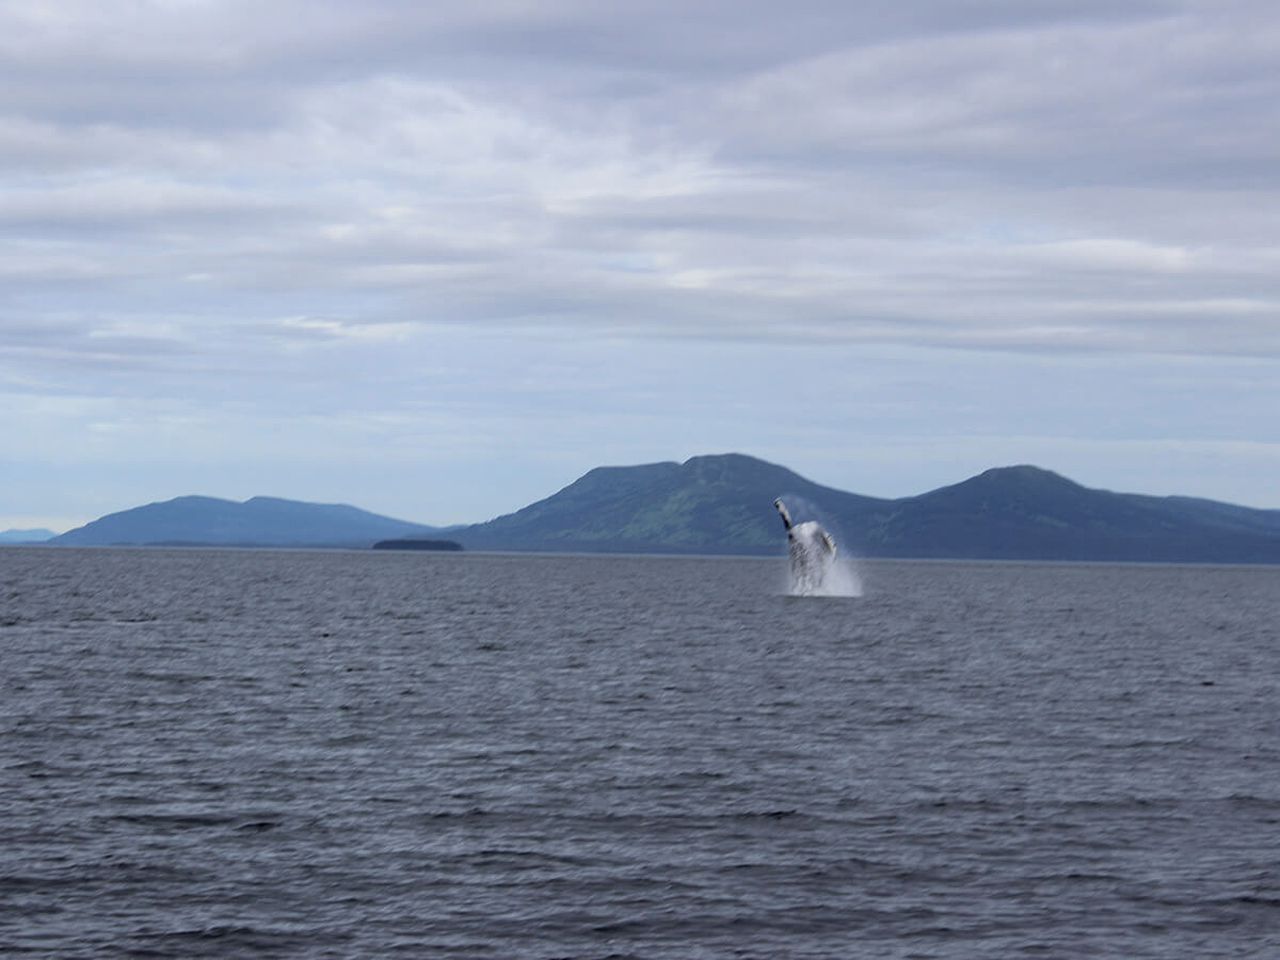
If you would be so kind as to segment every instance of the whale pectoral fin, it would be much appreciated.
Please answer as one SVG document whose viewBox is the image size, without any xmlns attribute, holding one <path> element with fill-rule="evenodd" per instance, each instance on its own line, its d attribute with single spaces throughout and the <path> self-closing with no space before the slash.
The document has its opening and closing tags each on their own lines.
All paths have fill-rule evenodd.
<svg viewBox="0 0 1280 960">
<path fill-rule="evenodd" d="M 792 522 L 791 517 L 786 507 L 780 497 L 773 502 L 783 521 L 786 530 L 790 531 L 792 527 Z"/>
</svg>

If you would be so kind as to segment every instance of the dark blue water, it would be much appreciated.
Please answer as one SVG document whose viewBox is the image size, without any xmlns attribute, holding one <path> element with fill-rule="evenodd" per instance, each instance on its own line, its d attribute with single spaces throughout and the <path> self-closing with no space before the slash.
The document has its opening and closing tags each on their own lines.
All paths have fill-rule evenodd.
<svg viewBox="0 0 1280 960">
<path fill-rule="evenodd" d="M 782 597 L 782 562 L 643 558 L 568 558 L 325 552 L 56 550 L 0 549 L 0 954 L 60 957 L 1150 957 L 1280 957 L 1280 569 L 891 563 L 863 565 L 867 594 L 855 600 Z"/>
</svg>

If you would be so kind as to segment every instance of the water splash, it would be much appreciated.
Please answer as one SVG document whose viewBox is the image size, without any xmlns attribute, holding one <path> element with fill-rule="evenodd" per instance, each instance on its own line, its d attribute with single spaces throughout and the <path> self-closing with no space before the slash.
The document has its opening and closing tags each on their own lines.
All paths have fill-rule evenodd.
<svg viewBox="0 0 1280 960">
<path fill-rule="evenodd" d="M 773 503 L 782 518 L 788 534 L 789 568 L 789 594 L 795 596 L 832 597 L 855 597 L 863 595 L 861 579 L 851 562 L 839 556 L 834 538 L 816 521 L 794 523 L 785 504 L 780 498 Z"/>
</svg>

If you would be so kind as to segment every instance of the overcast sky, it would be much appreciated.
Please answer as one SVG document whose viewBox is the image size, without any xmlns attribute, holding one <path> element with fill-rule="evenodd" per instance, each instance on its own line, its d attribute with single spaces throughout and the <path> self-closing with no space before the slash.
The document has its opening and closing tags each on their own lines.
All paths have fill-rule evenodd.
<svg viewBox="0 0 1280 960">
<path fill-rule="evenodd" d="M 738 450 L 786 465 L 820 483 L 878 496 L 917 494 L 997 465 L 1033 462 L 1093 486 L 1150 493 L 1184 493 L 1280 509 L 1280 16 L 1273 0 L 912 0 L 884 2 L 485 2 L 449 5 L 402 0 L 0 0 L 0 526 L 72 526 L 108 512 L 192 492 L 241 499 L 257 494 L 346 503 L 428 524 L 487 519 L 548 495 L 590 468 Z"/>
</svg>

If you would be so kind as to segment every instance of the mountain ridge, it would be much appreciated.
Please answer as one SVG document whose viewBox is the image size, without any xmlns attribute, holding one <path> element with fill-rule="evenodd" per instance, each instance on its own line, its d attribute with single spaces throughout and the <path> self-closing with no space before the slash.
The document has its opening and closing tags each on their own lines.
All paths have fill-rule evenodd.
<svg viewBox="0 0 1280 960">
<path fill-rule="evenodd" d="M 319 504 L 258 495 L 242 502 L 200 495 L 188 495 L 112 513 L 53 538 L 49 543 L 56 546 L 159 545 L 286 546 L 370 546 L 378 540 L 394 537 L 433 534 L 440 529 L 374 514 L 346 504 Z"/>
<path fill-rule="evenodd" d="M 54 531 L 43 528 L 13 528 L 0 531 L 0 545 L 20 545 L 42 543 L 56 536 Z"/>
<path fill-rule="evenodd" d="M 1194 497 L 1118 493 L 1086 487 L 1053 471 L 1027 464 L 992 468 L 954 484 L 902 498 L 869 497 L 818 484 L 784 467 L 737 452 L 627 466 L 596 466 L 551 495 L 482 523 L 440 528 L 377 515 L 347 504 L 317 504 L 260 495 L 241 502 L 193 494 L 113 513 L 48 541 L 52 545 L 154 544 L 365 547 L 384 540 L 433 537 L 443 532 L 470 550 L 641 553 L 773 555 L 783 552 L 784 536 L 771 502 L 783 496 L 797 521 L 817 518 L 834 533 L 845 553 L 869 557 L 1280 563 L 1280 510 L 1262 510 Z"/>
<path fill-rule="evenodd" d="M 469 549 L 754 554 L 777 554 L 783 541 L 771 501 L 782 495 L 799 519 L 818 518 L 835 533 L 847 552 L 870 557 L 1042 560 L 1088 560 L 1280 563 L 1280 513 L 1205 500 L 1120 493 L 1086 487 L 1055 472 L 1027 464 L 992 468 L 952 485 L 897 499 L 869 497 L 819 485 L 784 467 L 741 454 L 719 454 L 634 467 L 596 468 L 556 493 L 516 512 L 450 532 Z"/>
<path fill-rule="evenodd" d="M 777 519 L 771 505 L 774 498 L 785 493 L 798 494 L 816 502 L 848 504 L 879 503 L 875 499 L 830 488 L 808 481 L 786 468 L 741 454 L 696 456 L 681 463 L 663 462 L 627 467 L 597 467 L 553 495 L 514 512 L 483 523 L 458 528 L 450 534 L 470 549 L 524 549 L 597 552 L 772 553 L 779 545 Z M 763 503 L 767 522 L 761 522 L 760 508 Z"/>
</svg>

